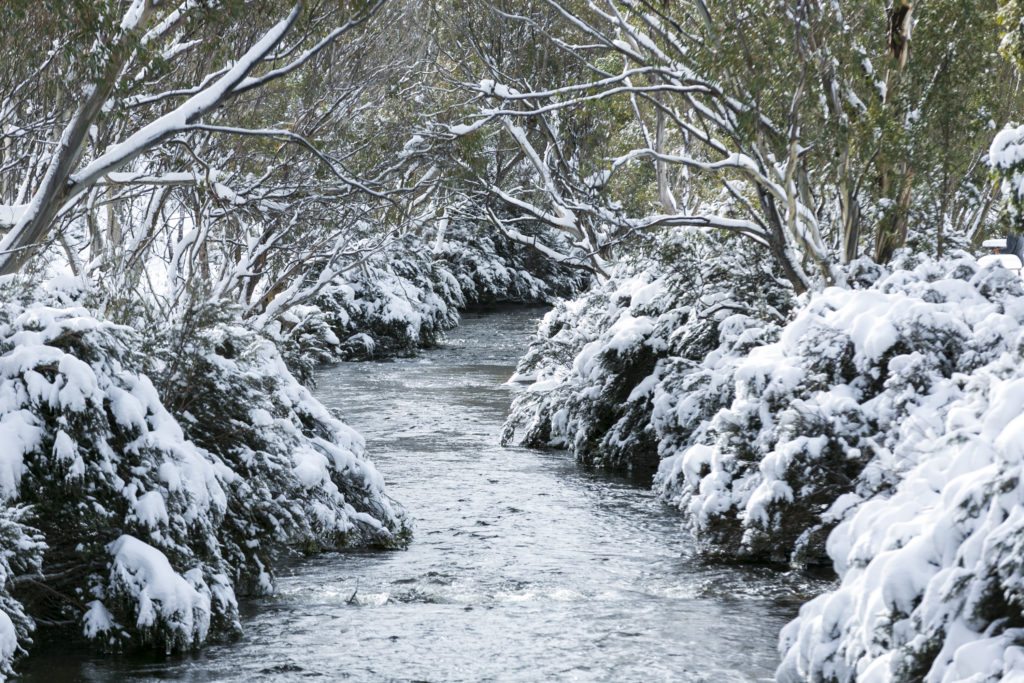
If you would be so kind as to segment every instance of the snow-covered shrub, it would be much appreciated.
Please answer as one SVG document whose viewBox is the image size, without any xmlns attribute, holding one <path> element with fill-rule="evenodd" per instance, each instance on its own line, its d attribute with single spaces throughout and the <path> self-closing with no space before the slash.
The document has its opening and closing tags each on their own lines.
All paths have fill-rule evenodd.
<svg viewBox="0 0 1024 683">
<path fill-rule="evenodd" d="M 0 442 L 4 445 L 0 486 L 10 522 L 17 522 L 12 505 L 30 506 L 34 531 L 11 528 L 19 537 L 45 543 L 44 580 L 17 581 L 12 594 L 31 618 L 56 623 L 81 622 L 88 637 L 110 644 L 127 640 L 164 649 L 186 648 L 237 629 L 237 609 L 216 535 L 226 509 L 225 468 L 186 438 L 174 417 L 167 411 L 149 378 L 141 372 L 140 339 L 132 330 L 97 319 L 84 308 L 8 303 L 0 309 Z M 156 558 L 172 572 L 138 573 L 131 557 L 118 554 L 129 543 Z M 185 581 L 198 598 L 179 603 L 182 593 L 160 594 L 163 584 Z M 16 549 L 11 559 L 31 567 L 39 545 Z M 154 590 L 162 596 L 152 605 Z"/>
<path fill-rule="evenodd" d="M 516 380 L 533 383 L 517 397 L 504 433 L 507 441 L 519 430 L 526 445 L 569 448 L 580 462 L 643 477 L 653 473 L 666 448 L 689 443 L 716 407 L 729 399 L 715 371 L 755 344 L 771 340 L 789 304 L 789 290 L 772 275 L 764 262 L 743 251 L 721 254 L 722 247 L 704 239 L 675 234 L 656 249 L 620 266 L 607 281 L 572 302 L 561 302 L 543 319 L 538 336 L 517 369 Z M 725 249 L 739 248 L 737 241 L 730 241 Z"/>
<path fill-rule="evenodd" d="M 487 224 L 463 220 L 454 220 L 447 228 L 441 241 L 434 245 L 435 256 L 443 261 L 458 283 L 466 304 L 471 305 L 505 302 L 536 303 L 574 295 L 585 287 L 589 278 L 583 270 L 556 262 L 526 245 L 517 243 L 503 237 Z M 559 244 L 564 241 L 558 234 L 546 233 L 541 241 Z M 569 245 L 560 245 L 566 252 L 571 250 Z"/>
<path fill-rule="evenodd" d="M 810 298 L 785 328 L 777 342 L 754 349 L 732 369 L 733 400 L 713 417 L 704 439 L 663 461 L 656 482 L 663 496 L 685 511 L 689 525 L 710 553 L 803 564 L 825 562 L 825 540 L 830 530 L 860 500 L 887 493 L 914 462 L 906 457 L 906 445 L 921 430 L 933 428 L 923 420 L 950 399 L 948 382 L 993 360 L 1014 342 L 1004 331 L 1019 324 L 1019 313 L 1006 314 L 1006 302 L 1024 294 L 1019 280 L 1006 270 L 978 270 L 973 258 L 967 257 L 940 263 L 926 261 L 912 268 L 883 273 L 873 267 L 851 279 L 866 289 L 832 287 Z"/>
<path fill-rule="evenodd" d="M 311 305 L 294 306 L 270 323 L 265 331 L 275 341 L 292 373 L 309 385 L 316 367 L 324 362 L 414 355 L 418 349 L 435 345 L 444 333 L 458 325 L 459 311 L 467 306 L 500 302 L 536 303 L 574 294 L 586 286 L 584 271 L 555 263 L 529 247 L 498 236 L 488 226 L 459 219 L 445 230 L 444 239 L 428 242 L 426 235 L 405 234 L 386 250 L 371 255 L 361 266 L 338 277 L 321 291 Z"/>
<path fill-rule="evenodd" d="M 352 335 L 367 335 L 373 340 L 371 353 L 375 357 L 413 354 L 418 349 L 436 344 L 442 333 L 457 326 L 459 318 L 458 310 L 464 303 L 462 293 L 452 276 L 443 266 L 424 257 L 394 262 L 385 267 L 368 269 L 362 276 L 354 278 L 346 286 L 351 289 L 350 328 L 351 334 L 345 337 L 348 353 L 358 354 L 366 345 L 362 338 L 352 339 Z"/>
<path fill-rule="evenodd" d="M 840 274 L 841 284 L 809 297 L 785 324 L 792 297 L 761 264 L 740 253 L 731 259 L 703 260 L 699 242 L 682 240 L 617 271 L 608 282 L 572 302 L 560 303 L 543 321 L 538 337 L 520 364 L 517 379 L 531 383 L 517 398 L 505 432 L 509 439 L 517 429 L 526 445 L 568 448 L 584 463 L 643 475 L 657 466 L 656 486 L 662 497 L 683 511 L 688 525 L 707 555 L 808 565 L 827 562 L 824 544 L 830 530 L 863 499 L 888 494 L 912 464 L 900 451 L 922 430 L 935 428 L 924 420 L 950 400 L 947 383 L 996 359 L 1014 341 L 1000 325 L 1016 326 L 1019 319 L 1003 310 L 1024 293 L 1019 280 L 1006 270 L 980 270 L 972 258 L 962 256 L 943 262 L 904 260 L 889 271 L 869 262 L 856 262 Z"/>
<path fill-rule="evenodd" d="M 385 495 L 382 477 L 364 458 L 364 441 L 360 435 L 331 414 L 287 369 L 272 341 L 231 320 L 229 309 L 214 307 L 194 314 L 206 318 L 198 322 L 189 320 L 169 330 L 161 353 L 163 364 L 155 375 L 168 407 L 177 415 L 187 437 L 230 469 L 225 486 L 229 501 L 218 539 L 230 565 L 233 585 L 246 594 L 264 592 L 270 588 L 270 569 L 279 553 L 290 548 L 317 550 L 351 545 L 389 547 L 402 546 L 409 536 L 403 512 Z"/>
<path fill-rule="evenodd" d="M 82 293 L 31 291 L 28 305 L 11 290 L 0 310 L 0 494 L 4 503 L 0 527 L 0 673 L 10 670 L 11 660 L 26 648 L 34 624 L 74 627 L 103 647 L 145 646 L 167 651 L 186 649 L 238 633 L 236 590 L 251 594 L 269 589 L 273 560 L 288 550 L 308 551 L 354 545 L 401 546 L 408 538 L 404 512 L 384 494 L 382 478 L 364 458 L 362 438 L 330 413 L 289 372 L 271 340 L 239 324 L 227 308 L 212 306 L 165 329 L 149 328 L 145 335 L 105 320 L 75 303 Z"/>
<path fill-rule="evenodd" d="M 307 384 L 316 365 L 330 361 L 413 355 L 418 349 L 436 344 L 442 334 L 458 325 L 459 309 L 466 303 L 460 285 L 443 261 L 438 260 L 417 235 L 406 235 L 390 249 L 371 256 L 357 268 L 338 277 L 321 291 L 311 305 L 294 307 L 269 324 L 265 332 L 276 342 L 290 369 Z"/>
<path fill-rule="evenodd" d="M 778 672 L 779 681 L 973 683 L 1024 680 L 1024 417 L 1021 409 L 1024 404 L 1024 337 L 1020 323 L 1024 313 L 1024 301 L 1019 294 L 988 310 L 988 333 L 1005 341 L 1004 352 L 981 369 L 940 382 L 943 399 L 924 403 L 911 417 L 920 427 L 903 433 L 896 445 L 906 466 L 894 493 L 864 501 L 831 534 L 827 549 L 842 579 L 839 588 L 804 605 L 798 618 L 783 631 L 781 645 L 784 660 Z"/>
<path fill-rule="evenodd" d="M 321 365 L 335 361 L 347 355 L 336 331 L 344 329 L 350 319 L 345 309 L 339 306 L 330 306 L 325 309 L 315 305 L 299 305 L 289 309 L 276 319 L 270 322 L 263 331 L 274 342 L 292 375 L 306 386 L 314 385 L 314 374 Z"/>
<path fill-rule="evenodd" d="M 529 303 L 549 300 L 557 296 L 575 293 L 586 283 L 580 272 L 570 267 L 556 264 L 525 246 L 495 235 L 491 227 L 464 221 L 453 221 L 444 234 L 444 239 L 429 244 L 425 235 L 407 234 L 388 251 L 373 256 L 361 269 L 350 272 L 327 288 L 317 301 L 338 340 L 335 351 L 342 359 L 412 355 L 418 349 L 436 344 L 444 332 L 458 325 L 459 310 L 469 305 L 507 301 Z"/>
</svg>

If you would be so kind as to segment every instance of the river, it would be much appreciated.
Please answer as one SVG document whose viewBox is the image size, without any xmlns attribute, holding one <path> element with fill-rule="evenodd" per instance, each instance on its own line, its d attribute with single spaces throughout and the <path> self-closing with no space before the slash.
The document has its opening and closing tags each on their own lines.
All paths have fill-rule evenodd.
<svg viewBox="0 0 1024 683">
<path fill-rule="evenodd" d="M 165 657 L 97 656 L 48 645 L 27 662 L 27 681 L 546 681 L 661 681 L 727 683 L 769 680 L 777 663 L 776 636 L 814 586 L 797 576 L 760 568 L 710 566 L 696 561 L 677 514 L 661 505 L 645 486 L 580 470 L 565 453 L 500 447 L 498 439 L 514 388 L 504 385 L 542 310 L 514 308 L 467 315 L 443 346 L 410 360 L 342 364 L 324 369 L 318 376 L 317 395 L 366 436 L 371 457 L 387 479 L 390 494 L 407 506 L 416 519 L 414 541 L 407 551 L 325 554 L 284 568 L 276 596 L 243 603 L 244 637 L 238 642 L 210 647 L 195 655 Z"/>
</svg>

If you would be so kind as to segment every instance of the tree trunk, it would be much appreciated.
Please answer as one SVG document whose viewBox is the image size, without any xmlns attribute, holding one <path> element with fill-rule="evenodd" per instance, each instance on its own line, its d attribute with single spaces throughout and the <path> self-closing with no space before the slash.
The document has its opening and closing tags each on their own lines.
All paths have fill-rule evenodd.
<svg viewBox="0 0 1024 683">
<path fill-rule="evenodd" d="M 782 274 L 791 284 L 797 296 L 806 292 L 810 289 L 810 283 L 796 259 L 786 240 L 784 227 L 773 200 L 763 189 L 758 192 L 763 211 L 768 218 L 771 229 L 769 240 L 769 249 L 773 257 L 782 270 Z"/>
</svg>

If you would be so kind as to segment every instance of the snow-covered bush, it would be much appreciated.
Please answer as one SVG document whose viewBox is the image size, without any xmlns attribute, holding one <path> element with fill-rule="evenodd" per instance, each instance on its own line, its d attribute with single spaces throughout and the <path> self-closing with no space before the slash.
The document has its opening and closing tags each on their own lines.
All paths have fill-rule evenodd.
<svg viewBox="0 0 1024 683">
<path fill-rule="evenodd" d="M 686 512 L 688 523 L 708 551 L 733 557 L 810 564 L 825 562 L 825 540 L 829 532 L 858 501 L 888 492 L 913 463 L 906 457 L 907 443 L 933 425 L 923 421 L 949 400 L 949 381 L 994 360 L 1014 342 L 1005 329 L 1019 324 L 1017 311 L 1008 315 L 1005 302 L 1024 293 L 1017 277 L 1005 270 L 978 270 L 973 258 L 967 257 L 939 263 L 929 261 L 889 273 L 875 267 L 855 263 L 852 280 L 864 289 L 836 286 L 810 298 L 783 330 L 777 342 L 756 348 L 732 368 L 732 401 L 715 414 L 702 440 L 663 461 L 656 483 L 663 496 Z"/>
<path fill-rule="evenodd" d="M 311 305 L 292 308 L 270 324 L 266 331 L 276 342 L 292 372 L 308 383 L 316 367 L 323 362 L 413 355 L 418 349 L 434 345 L 443 333 L 458 325 L 460 308 L 464 303 L 461 289 L 451 273 L 427 254 L 408 252 L 404 258 L 372 260 L 357 271 L 336 279 L 322 290 Z"/>
<path fill-rule="evenodd" d="M 348 310 L 350 318 L 345 350 L 348 355 L 361 356 L 366 344 L 360 336 L 353 340 L 353 336 L 366 335 L 373 341 L 368 350 L 373 357 L 384 357 L 414 354 L 418 348 L 435 345 L 442 333 L 458 325 L 458 310 L 464 303 L 462 293 L 452 276 L 443 266 L 424 257 L 411 257 L 408 261 L 396 261 L 379 268 L 371 268 L 345 285 L 340 285 L 335 293 L 341 293 L 351 302 Z"/>
<path fill-rule="evenodd" d="M 453 275 L 459 286 L 466 304 L 473 305 L 503 302 L 537 303 L 574 295 L 585 287 L 589 279 L 585 271 L 558 263 L 528 246 L 504 238 L 488 225 L 464 220 L 455 220 L 447 229 L 442 240 L 434 246 L 436 257 L 444 260 L 446 268 Z M 543 241 L 559 244 L 565 240 L 555 233 L 545 233 Z M 561 245 L 562 250 L 569 251 L 570 245 Z"/>
<path fill-rule="evenodd" d="M 273 340 L 292 375 L 306 386 L 313 386 L 315 372 L 322 365 L 347 357 L 342 341 L 337 337 L 337 331 L 345 329 L 350 319 L 346 310 L 339 305 L 330 305 L 323 308 L 317 305 L 300 305 L 291 308 L 267 325 L 263 332 Z M 320 298 L 330 300 L 330 290 Z"/>
<path fill-rule="evenodd" d="M 518 437 L 527 445 L 569 448 L 580 462 L 641 477 L 651 475 L 668 449 L 689 443 L 715 408 L 728 403 L 728 394 L 715 372 L 753 345 L 772 340 L 790 303 L 789 289 L 774 277 L 767 266 L 732 239 L 726 246 L 678 232 L 650 251 L 622 264 L 607 281 L 574 301 L 558 303 L 542 322 L 539 333 L 517 369 L 515 380 L 532 384 L 516 398 L 505 432 L 506 441 Z"/>
<path fill-rule="evenodd" d="M 839 274 L 839 284 L 803 298 L 785 323 L 766 306 L 754 310 L 736 283 L 750 280 L 721 271 L 701 286 L 652 259 L 616 272 L 605 285 L 551 311 L 519 369 L 519 379 L 532 382 L 517 399 L 508 430 L 524 428 L 527 443 L 570 448 L 583 461 L 614 467 L 629 459 L 662 458 L 655 484 L 662 496 L 679 508 L 706 555 L 807 564 L 830 562 L 841 577 L 839 588 L 808 603 L 783 634 L 779 681 L 828 683 L 965 682 L 1024 680 L 1024 421 L 1024 287 L 1016 275 L 1000 268 L 981 269 L 973 258 L 962 254 L 941 262 L 907 256 L 888 268 L 860 260 Z M 783 315 L 789 298 L 779 291 L 772 308 Z M 703 272 L 678 256 L 687 273 Z M 763 302 L 774 290 L 767 285 L 757 295 Z M 726 310 L 716 317 L 715 300 Z"/>
<path fill-rule="evenodd" d="M 216 535 L 228 504 L 223 485 L 228 471 L 187 439 L 142 369 L 139 338 L 132 330 L 97 319 L 84 308 L 8 303 L 0 309 L 0 442 L 4 443 L 1 492 L 7 505 L 28 505 L 33 512 L 32 525 L 46 546 L 43 578 L 18 583 L 11 595 L 26 606 L 28 615 L 55 623 L 82 621 L 87 636 L 110 643 L 129 639 L 164 649 L 185 648 L 237 628 L 237 609 Z M 172 576 L 154 573 L 142 577 L 132 569 L 135 553 L 118 554 L 130 540 L 175 568 Z M 175 601 L 184 594 L 165 595 L 156 608 L 146 603 L 146 592 L 170 581 L 188 581 L 190 603 Z M 210 634 L 211 622 L 220 633 Z"/>
<path fill-rule="evenodd" d="M 1018 230 L 1024 225 L 1024 175 L 1024 126 L 1009 126 L 996 135 L 990 147 L 989 156 L 989 163 L 994 172 L 1001 178 L 1003 194 L 1006 199 L 1005 206 L 1009 216 Z"/>
<path fill-rule="evenodd" d="M 841 273 L 842 283 L 812 296 L 785 322 L 793 297 L 759 262 L 737 252 L 732 259 L 703 259 L 702 242 L 682 239 L 619 269 L 606 283 L 572 302 L 561 303 L 544 319 L 538 336 L 518 368 L 517 380 L 531 383 L 517 398 L 504 435 L 531 445 L 569 448 L 581 462 L 644 476 L 657 467 L 656 487 L 664 499 L 683 510 L 687 524 L 708 556 L 814 565 L 827 562 L 824 544 L 830 530 L 861 500 L 890 492 L 910 466 L 899 450 L 929 425 L 922 421 L 948 400 L 948 381 L 991 362 L 1013 342 L 999 324 L 1017 325 L 1017 318 L 1004 313 L 1005 302 L 1022 295 L 1021 282 L 1005 270 L 981 270 L 971 257 L 903 264 L 888 270 L 862 260 Z"/>
<path fill-rule="evenodd" d="M 1024 300 L 1018 292 L 998 306 L 985 306 L 984 327 L 992 347 L 1002 351 L 984 367 L 937 382 L 931 398 L 911 412 L 912 429 L 902 429 L 895 446 L 902 472 L 892 494 L 861 501 L 829 537 L 828 551 L 842 580 L 838 588 L 809 602 L 782 634 L 783 663 L 778 672 L 779 681 L 972 683 L 1024 680 L 1024 433 L 1024 377 L 1021 370 L 1024 359 Z"/>
<path fill-rule="evenodd" d="M 292 307 L 268 326 L 267 333 L 274 339 L 292 372 L 304 383 L 310 383 L 315 368 L 324 362 L 414 355 L 418 349 L 435 345 L 444 333 L 459 324 L 459 310 L 467 306 L 500 302 L 536 303 L 574 294 L 587 284 L 583 271 L 555 263 L 526 246 L 495 235 L 488 226 L 457 220 L 444 232 L 444 239 L 429 244 L 425 236 L 414 234 L 403 235 L 389 250 L 372 255 L 362 266 L 335 279 L 321 291 L 312 305 Z"/>
<path fill-rule="evenodd" d="M 288 371 L 272 341 L 233 321 L 228 309 L 213 307 L 194 313 L 204 319 L 198 322 L 189 320 L 169 329 L 161 352 L 162 365 L 155 375 L 166 404 L 179 418 L 186 437 L 227 466 L 231 474 L 226 483 L 228 503 L 219 538 L 223 554 L 230 560 L 232 583 L 244 593 L 263 593 L 270 588 L 270 569 L 279 553 L 290 548 L 317 550 L 351 545 L 389 547 L 402 546 L 409 536 L 402 511 L 385 495 L 382 477 L 364 458 L 364 441 L 360 435 L 331 414 Z"/>
<path fill-rule="evenodd" d="M 170 652 L 238 633 L 236 590 L 255 592 L 268 589 L 273 560 L 287 549 L 306 551 L 349 545 L 397 546 L 409 536 L 403 512 L 385 496 L 381 478 L 363 456 L 363 439 L 327 411 L 290 373 L 270 340 L 232 321 L 221 308 L 167 330 L 149 329 L 146 335 L 105 320 L 73 302 L 80 294 L 30 292 L 27 298 L 8 289 L 0 313 L 0 491 L 4 504 L 0 525 L 0 671 L 9 673 L 12 660 L 26 648 L 34 624 L 73 627 L 103 647 L 145 646 Z"/>
</svg>

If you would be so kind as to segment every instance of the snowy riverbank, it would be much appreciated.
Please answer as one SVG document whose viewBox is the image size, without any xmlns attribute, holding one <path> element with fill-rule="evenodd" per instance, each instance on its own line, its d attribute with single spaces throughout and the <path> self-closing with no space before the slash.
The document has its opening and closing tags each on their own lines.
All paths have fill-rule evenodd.
<svg viewBox="0 0 1024 683">
<path fill-rule="evenodd" d="M 679 532 L 677 515 L 658 502 L 653 492 L 618 477 L 586 472 L 557 452 L 500 447 L 498 437 L 515 387 L 503 386 L 543 312 L 536 308 L 501 306 L 467 314 L 441 345 L 413 359 L 339 364 L 318 371 L 316 394 L 326 406 L 343 410 L 348 423 L 362 433 L 391 494 L 405 503 L 415 518 L 415 540 L 401 553 L 328 553 L 290 564 L 280 572 L 276 595 L 241 602 L 243 638 L 186 656 L 103 656 L 43 642 L 23 666 L 26 683 L 63 683 L 87 678 L 92 683 L 150 683 L 152 679 L 292 683 L 339 678 L 362 683 L 417 680 L 459 683 L 582 680 L 756 683 L 767 679 L 777 664 L 776 634 L 796 613 L 795 595 L 806 595 L 822 584 L 758 568 L 715 565 L 692 560 L 692 540 Z"/>
<path fill-rule="evenodd" d="M 549 313 L 519 370 L 519 379 L 531 382 L 517 400 L 505 434 L 519 427 L 527 443 L 569 448 L 580 461 L 612 469 L 648 471 L 659 462 L 655 485 L 663 499 L 678 508 L 708 557 L 833 566 L 842 580 L 839 589 L 808 604 L 784 634 L 782 680 L 965 681 L 974 676 L 1024 675 L 1024 658 L 1015 655 L 1024 572 L 1018 553 L 1024 536 L 1017 421 L 1024 337 L 1024 290 L 1018 277 L 1002 269 L 980 269 L 969 255 L 940 262 L 907 260 L 889 268 L 856 262 L 842 285 L 796 300 L 748 269 L 723 278 L 688 276 L 652 260 L 642 268 L 623 268 L 604 286 Z"/>
</svg>

